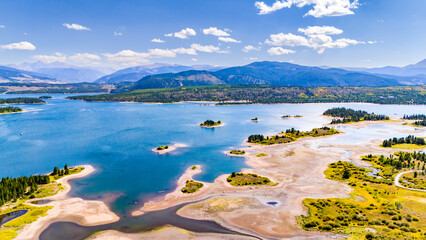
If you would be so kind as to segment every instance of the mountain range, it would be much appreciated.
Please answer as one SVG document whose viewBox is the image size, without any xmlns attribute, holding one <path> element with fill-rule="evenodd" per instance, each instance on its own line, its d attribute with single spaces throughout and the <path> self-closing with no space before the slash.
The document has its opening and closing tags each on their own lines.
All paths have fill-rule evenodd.
<svg viewBox="0 0 426 240">
<path fill-rule="evenodd" d="M 46 75 L 46 74 L 39 73 L 22 70 L 17 69 L 3 66 L 0 66 L 0 83 L 11 82 L 22 82 L 43 83 L 59 83 L 56 79 Z"/>
<path fill-rule="evenodd" d="M 72 83 L 87 82 L 92 82 L 101 77 L 115 70 L 108 68 L 100 68 L 80 67 L 60 62 L 46 63 L 39 61 L 32 63 L 24 63 L 17 65 L 9 65 L 7 66 L 16 69 L 43 74 L 50 77 L 62 82 Z"/>
<path fill-rule="evenodd" d="M 201 71 L 193 70 L 176 73 L 170 73 L 146 76 L 137 82 L 133 84 L 132 89 L 165 88 L 187 86 L 230 84 L 260 84 L 282 86 L 297 86 L 306 87 L 329 86 L 357 86 L 374 87 L 393 86 L 400 85 L 399 81 L 391 78 L 386 78 L 374 75 L 335 68 L 325 69 L 317 67 L 310 67 L 282 62 L 271 62 L 265 61 L 263 62 L 256 62 L 243 66 L 226 68 L 218 71 Z"/>
<path fill-rule="evenodd" d="M 133 67 L 120 70 L 108 75 L 104 76 L 100 78 L 95 81 L 97 83 L 108 83 L 131 82 L 135 82 L 146 76 L 151 75 L 167 73 L 176 73 L 191 70 L 218 70 L 221 68 L 208 65 L 198 65 L 186 66 L 174 64 L 175 65 L 159 63 L 156 63 L 151 65 L 146 65 Z"/>
</svg>

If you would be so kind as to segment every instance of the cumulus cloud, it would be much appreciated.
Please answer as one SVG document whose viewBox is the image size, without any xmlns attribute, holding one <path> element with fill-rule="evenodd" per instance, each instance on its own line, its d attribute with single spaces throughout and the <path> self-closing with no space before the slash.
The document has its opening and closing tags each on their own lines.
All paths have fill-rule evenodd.
<svg viewBox="0 0 426 240">
<path fill-rule="evenodd" d="M 69 29 L 78 30 L 92 31 L 91 30 L 91 29 L 87 27 L 83 26 L 79 24 L 74 23 L 72 24 L 65 23 L 62 25 Z"/>
<path fill-rule="evenodd" d="M 203 33 L 206 35 L 213 35 L 219 37 L 227 37 L 231 35 L 226 31 L 229 31 L 229 29 L 227 29 L 221 30 L 215 27 L 209 27 L 211 28 L 203 29 Z"/>
<path fill-rule="evenodd" d="M 303 36 L 295 35 L 291 33 L 286 34 L 282 33 L 277 33 L 279 34 L 271 34 L 269 39 L 268 39 L 264 42 L 269 45 L 280 46 L 305 46 L 309 45 L 308 39 Z"/>
<path fill-rule="evenodd" d="M 165 41 L 158 38 L 155 38 L 151 40 L 151 42 L 160 43 L 164 43 Z"/>
<path fill-rule="evenodd" d="M 262 48 L 259 46 L 260 47 L 255 47 L 251 45 L 248 45 L 246 46 L 242 49 L 243 52 L 258 51 Z"/>
<path fill-rule="evenodd" d="M 305 34 L 306 35 L 337 35 L 342 33 L 344 32 L 340 29 L 336 28 L 332 26 L 310 26 L 306 28 L 299 28 L 298 31 Z"/>
<path fill-rule="evenodd" d="M 121 32 L 114 32 L 113 35 L 116 36 L 121 36 L 124 34 Z"/>
<path fill-rule="evenodd" d="M 58 52 L 53 55 L 36 55 L 32 57 L 38 60 L 46 63 L 59 62 L 63 62 L 67 59 L 65 55 L 61 53 Z"/>
<path fill-rule="evenodd" d="M 300 8 L 311 5 L 314 7 L 308 11 L 304 16 L 312 16 L 318 18 L 328 16 L 338 16 L 351 15 L 355 13 L 351 10 L 358 8 L 359 4 L 358 0 L 276 0 L 272 5 L 268 5 L 264 2 L 255 2 L 255 6 L 259 9 L 259 15 L 269 14 L 278 10 L 285 8 L 291 8 L 293 5 Z"/>
<path fill-rule="evenodd" d="M 5 28 L 5 25 L 0 25 L 0 29 Z"/>
<path fill-rule="evenodd" d="M 101 57 L 95 54 L 85 53 L 78 53 L 69 57 L 69 59 L 75 62 L 90 64 L 92 64 L 96 62 L 97 61 L 101 60 Z"/>
<path fill-rule="evenodd" d="M 265 41 L 266 44 L 274 46 L 303 46 L 307 47 L 312 48 L 321 54 L 327 49 L 338 48 L 344 48 L 350 45 L 364 44 L 365 42 L 346 38 L 342 38 L 335 40 L 329 35 L 335 35 L 340 34 L 344 31 L 333 27 L 327 26 L 318 27 L 320 26 L 316 26 L 310 27 L 304 29 L 300 28 L 299 31 L 305 34 L 306 36 L 295 35 L 291 33 L 283 34 L 285 33 L 271 34 L 270 38 Z"/>
<path fill-rule="evenodd" d="M 271 55 L 281 55 L 295 53 L 295 51 L 293 50 L 285 49 L 281 47 L 275 47 L 268 49 L 268 53 Z"/>
<path fill-rule="evenodd" d="M 213 53 L 214 52 L 220 52 L 220 48 L 212 45 L 203 45 L 197 44 L 193 44 L 192 43 L 191 48 L 201 52 Z"/>
<path fill-rule="evenodd" d="M 195 62 L 197 62 L 199 60 L 195 58 L 190 59 Z"/>
<path fill-rule="evenodd" d="M 218 40 L 221 41 L 226 42 L 237 43 L 241 43 L 241 41 L 239 41 L 230 37 L 219 37 Z"/>
<path fill-rule="evenodd" d="M 8 44 L 4 45 L 0 45 L 0 49 L 15 50 L 34 50 L 37 48 L 31 43 L 26 41 L 22 41 L 22 42 Z"/>
<path fill-rule="evenodd" d="M 187 29 L 182 29 L 181 31 L 173 33 L 165 34 L 165 36 L 169 37 L 173 36 L 177 38 L 184 39 L 188 39 L 190 35 L 191 36 L 195 36 L 196 34 L 195 30 L 191 28 L 185 28 Z"/>
</svg>

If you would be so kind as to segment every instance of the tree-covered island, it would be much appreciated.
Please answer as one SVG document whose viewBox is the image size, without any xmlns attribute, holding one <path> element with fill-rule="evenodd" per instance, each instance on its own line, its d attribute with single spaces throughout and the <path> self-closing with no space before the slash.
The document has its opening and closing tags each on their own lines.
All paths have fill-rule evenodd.
<svg viewBox="0 0 426 240">
<path fill-rule="evenodd" d="M 237 155 L 245 155 L 245 151 L 241 150 L 232 150 L 231 149 L 230 154 Z"/>
<path fill-rule="evenodd" d="M 212 120 L 207 120 L 200 124 L 201 127 L 206 127 L 210 128 L 214 127 L 221 126 L 223 123 L 219 120 L 216 122 Z"/>
<path fill-rule="evenodd" d="M 323 114 L 324 116 L 338 117 L 337 119 L 333 119 L 331 123 L 332 124 L 350 123 L 354 122 L 369 121 L 374 121 L 389 120 L 389 117 L 384 115 L 378 115 L 373 113 L 369 113 L 365 111 L 359 110 L 355 110 L 347 108 L 342 107 L 340 108 L 334 108 L 326 110 Z"/>
<path fill-rule="evenodd" d="M 39 98 L 23 98 L 19 97 L 21 98 L 10 98 L 0 99 L 0 104 L 39 104 L 46 103 L 46 102 Z"/>
<path fill-rule="evenodd" d="M 426 125 L 426 115 L 422 114 L 415 114 L 413 115 L 405 115 L 404 114 L 403 119 L 410 120 L 417 120 L 413 122 L 409 125 L 425 127 Z"/>
<path fill-rule="evenodd" d="M 156 148 L 156 149 L 160 151 L 168 149 L 170 147 L 167 145 L 163 145 L 165 146 L 160 146 Z"/>
<path fill-rule="evenodd" d="M 7 106 L 9 107 L 0 107 L 0 114 L 14 113 L 18 112 L 22 112 L 24 110 L 18 107 L 11 107 Z"/>
<path fill-rule="evenodd" d="M 310 131 L 300 131 L 293 128 L 289 129 L 278 134 L 277 135 L 264 137 L 263 135 L 258 134 L 249 136 L 248 142 L 252 143 L 265 145 L 280 144 L 287 143 L 295 141 L 299 138 L 308 137 L 318 137 L 336 134 L 341 133 L 333 128 L 325 127 L 320 128 L 315 128 Z"/>
</svg>

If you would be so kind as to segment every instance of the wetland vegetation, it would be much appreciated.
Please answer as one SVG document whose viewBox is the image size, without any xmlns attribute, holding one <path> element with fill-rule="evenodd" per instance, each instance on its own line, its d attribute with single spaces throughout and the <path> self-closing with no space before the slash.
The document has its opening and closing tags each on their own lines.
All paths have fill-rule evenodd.
<svg viewBox="0 0 426 240">
<path fill-rule="evenodd" d="M 245 151 L 241 150 L 232 150 L 231 149 L 230 154 L 237 155 L 245 155 Z"/>
</svg>

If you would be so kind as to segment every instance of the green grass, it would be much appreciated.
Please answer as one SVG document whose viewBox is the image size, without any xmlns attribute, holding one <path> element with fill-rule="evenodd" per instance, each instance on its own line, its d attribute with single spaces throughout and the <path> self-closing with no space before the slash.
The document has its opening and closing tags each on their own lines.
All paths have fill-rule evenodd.
<svg viewBox="0 0 426 240">
<path fill-rule="evenodd" d="M 351 197 L 343 199 L 332 198 L 326 199 L 304 199 L 303 203 L 308 208 L 308 215 L 299 217 L 297 222 L 306 230 L 329 231 L 341 234 L 352 234 L 349 239 L 366 239 L 367 235 L 375 237 L 374 239 L 424 239 L 426 227 L 423 223 L 426 222 L 425 201 L 426 193 L 399 189 L 392 185 L 392 175 L 387 179 L 375 179 L 365 174 L 369 169 L 357 167 L 351 163 L 338 161 L 340 162 L 330 164 L 328 169 L 324 172 L 327 178 L 334 180 L 345 182 L 352 187 Z M 370 228 L 374 229 L 375 233 L 369 233 L 365 228 Z M 376 156 L 368 159 L 374 165 Z"/>
<path fill-rule="evenodd" d="M 263 157 L 268 155 L 265 153 L 260 153 L 255 156 L 257 157 Z"/>
<path fill-rule="evenodd" d="M 2 213 L 2 214 L 15 211 L 22 210 L 28 210 L 27 213 L 4 224 L 0 229 L 0 239 L 5 240 L 9 240 L 15 238 L 17 235 L 17 231 L 21 230 L 26 224 L 29 224 L 37 220 L 38 218 L 46 215 L 48 210 L 52 208 L 51 206 L 41 207 L 35 207 L 23 204 L 19 204 L 18 206 Z"/>
<path fill-rule="evenodd" d="M 188 193 L 187 194 L 196 192 L 197 191 L 204 186 L 203 185 L 203 184 L 199 182 L 197 182 L 193 180 L 187 180 L 186 182 L 186 186 L 180 190 L 184 193 Z"/>
<path fill-rule="evenodd" d="M 265 145 L 282 144 L 283 144 L 295 141 L 300 138 L 309 137 L 319 137 L 337 134 L 341 133 L 340 132 L 332 128 L 324 127 L 322 128 L 315 128 L 310 131 L 298 131 L 293 129 L 289 129 L 284 132 L 284 131 L 276 135 L 266 137 L 265 139 L 261 140 L 249 141 L 252 143 Z"/>
<path fill-rule="evenodd" d="M 391 149 L 392 148 L 407 149 L 407 150 L 412 149 L 422 149 L 426 148 L 426 146 L 425 145 L 409 144 L 403 143 L 405 144 L 400 144 L 392 145 Z M 382 145 L 381 146 L 382 148 Z"/>
<path fill-rule="evenodd" d="M 278 184 L 273 182 L 272 182 L 268 179 L 270 178 L 260 176 L 256 174 L 248 173 L 233 173 L 227 178 L 227 182 L 232 185 L 235 186 L 257 185 L 269 185 L 274 186 Z"/>
</svg>

